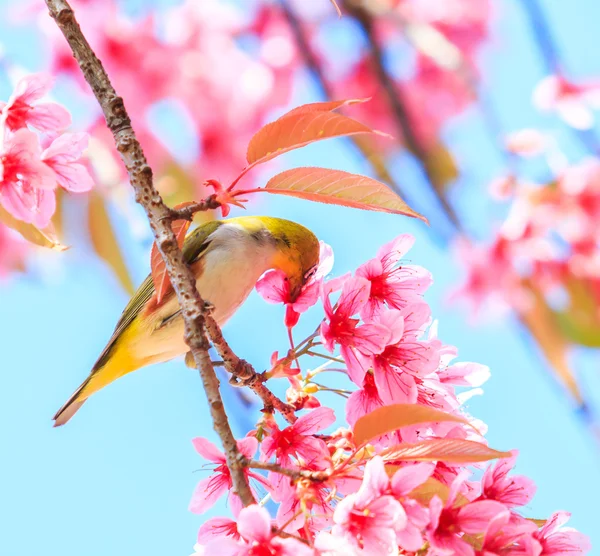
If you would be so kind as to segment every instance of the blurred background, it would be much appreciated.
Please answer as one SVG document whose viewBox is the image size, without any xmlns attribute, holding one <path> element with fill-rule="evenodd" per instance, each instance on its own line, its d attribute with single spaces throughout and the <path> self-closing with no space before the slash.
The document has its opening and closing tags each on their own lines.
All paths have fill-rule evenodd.
<svg viewBox="0 0 600 556">
<path fill-rule="evenodd" d="M 494 448 L 520 450 L 516 471 L 531 476 L 539 487 L 526 515 L 540 519 L 561 508 L 573 513 L 571 524 L 600 544 L 597 522 L 600 390 L 598 376 L 600 265 L 597 222 L 600 215 L 600 140 L 594 119 L 600 103 L 600 59 L 595 56 L 600 5 L 592 0 L 340 0 L 341 19 L 327 0 L 250 1 L 72 0 L 77 17 L 125 103 L 157 177 L 158 186 L 169 204 L 205 197 L 204 179 L 230 180 L 243 168 L 247 141 L 260 126 L 297 104 L 328 99 L 373 97 L 370 102 L 349 108 L 347 114 L 396 137 L 392 140 L 334 140 L 289 153 L 246 179 L 261 184 L 277 170 L 297 165 L 324 166 L 380 178 L 430 220 L 430 226 L 407 218 L 258 195 L 248 204 L 248 213 L 283 216 L 305 224 L 335 249 L 335 276 L 356 268 L 396 235 L 409 231 L 417 240 L 407 259 L 432 271 L 435 282 L 426 296 L 439 323 L 439 338 L 458 347 L 460 360 L 487 364 L 493 372 L 483 395 L 469 399 L 466 409 L 489 426 L 487 437 Z M 130 295 L 149 270 L 151 237 L 144 215 L 136 205 L 98 109 L 42 1 L 17 3 L 0 0 L 0 99 L 7 101 L 19 76 L 43 70 L 57 77 L 52 96 L 72 111 L 74 131 L 89 130 L 92 139 L 88 153 L 97 186 L 89 195 L 61 195 L 53 223 L 62 242 L 72 248 L 63 252 L 33 246 L 0 222 L 0 406 L 5 414 L 0 429 L 3 456 L 0 460 L 0 555 L 17 556 L 39 551 L 49 556 L 189 554 L 203 517 L 186 511 L 193 487 L 207 473 L 189 441 L 200 434 L 215 441 L 199 377 L 179 360 L 129 375 L 96 396 L 67 427 L 52 429 L 51 416 L 89 372 Z M 224 329 L 235 351 L 261 369 L 267 368 L 272 351 L 288 349 L 281 307 L 266 304 L 254 293 Z M 251 398 L 225 388 L 226 403 L 238 437 L 251 428 L 259 413 Z M 297 338 L 315 329 L 319 312 L 303 317 Z M 342 400 L 330 399 L 342 424 Z M 222 514 L 223 504 L 207 516 Z"/>
</svg>

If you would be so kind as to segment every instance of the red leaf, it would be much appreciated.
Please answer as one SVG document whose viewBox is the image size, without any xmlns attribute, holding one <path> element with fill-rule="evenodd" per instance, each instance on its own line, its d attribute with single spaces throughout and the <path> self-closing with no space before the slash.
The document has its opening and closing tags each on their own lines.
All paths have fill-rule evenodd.
<svg viewBox="0 0 600 556">
<path fill-rule="evenodd" d="M 511 452 L 503 452 L 495 450 L 481 443 L 462 439 L 449 438 L 445 439 L 431 439 L 413 444 L 401 444 L 382 451 L 379 455 L 386 461 L 441 461 L 449 463 L 471 463 L 487 461 L 494 459 L 511 457 Z"/>
<path fill-rule="evenodd" d="M 247 156 L 248 164 L 254 166 L 267 161 L 288 151 L 302 147 L 317 141 L 335 137 L 348 136 L 363 133 L 371 133 L 384 134 L 376 131 L 357 121 L 342 115 L 328 111 L 308 111 L 285 116 L 264 126 L 253 136 L 248 145 Z"/>
<path fill-rule="evenodd" d="M 154 241 L 151 252 L 151 272 L 152 278 L 155 288 L 155 293 L 153 301 L 158 306 L 166 294 L 170 290 L 171 284 L 166 269 L 165 263 L 161 255 L 158 250 L 156 243 Z M 172 222 L 172 229 L 176 237 L 180 249 L 182 249 L 186 234 L 191 222 L 184 220 L 177 220 Z M 183 208 L 195 203 L 190 201 L 179 204 L 174 208 L 178 209 Z"/>
<path fill-rule="evenodd" d="M 320 102 L 305 104 L 295 108 L 284 114 L 278 119 L 281 119 L 293 115 L 318 112 L 328 112 L 333 111 L 344 106 L 348 106 L 354 104 L 367 102 L 370 98 L 365 98 L 361 99 L 352 99 L 333 101 Z"/>
<path fill-rule="evenodd" d="M 313 167 L 302 167 L 281 172 L 269 180 L 264 189 L 270 193 L 290 196 L 318 202 L 368 210 L 404 215 L 418 218 L 427 223 L 427 219 L 423 216 L 410 208 L 401 198 L 384 184 L 374 179 L 364 176 L 337 170 Z"/>
<path fill-rule="evenodd" d="M 381 407 L 359 418 L 355 424 L 353 432 L 356 446 L 361 446 L 382 435 L 396 430 L 402 427 L 411 425 L 438 422 L 456 422 L 472 426 L 464 417 L 447 413 L 427 406 L 415 404 L 395 404 Z"/>
</svg>

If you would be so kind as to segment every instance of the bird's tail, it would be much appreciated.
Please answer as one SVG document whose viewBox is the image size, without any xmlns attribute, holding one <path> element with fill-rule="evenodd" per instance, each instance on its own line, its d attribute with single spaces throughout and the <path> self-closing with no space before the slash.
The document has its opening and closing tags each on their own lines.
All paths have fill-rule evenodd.
<svg viewBox="0 0 600 556">
<path fill-rule="evenodd" d="M 90 375 L 79 387 L 68 400 L 59 410 L 53 418 L 55 427 L 63 425 L 73 416 L 90 396 L 107 385 L 124 375 L 140 367 L 140 364 L 131 357 L 125 344 L 123 344 L 110 352 L 109 356 L 100 358 L 94 366 Z"/>
<path fill-rule="evenodd" d="M 71 418 L 80 408 L 86 400 L 87 396 L 83 397 L 82 394 L 84 390 L 89 383 L 92 377 L 90 376 L 84 381 L 68 400 L 58 411 L 53 418 L 54 422 L 55 420 L 54 427 L 61 426 L 68 422 Z"/>
</svg>

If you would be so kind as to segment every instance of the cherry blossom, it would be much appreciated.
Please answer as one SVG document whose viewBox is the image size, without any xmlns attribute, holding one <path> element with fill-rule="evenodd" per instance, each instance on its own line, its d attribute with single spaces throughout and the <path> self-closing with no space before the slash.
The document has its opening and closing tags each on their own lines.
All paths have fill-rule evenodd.
<svg viewBox="0 0 600 556">
<path fill-rule="evenodd" d="M 403 265 L 399 263 L 414 243 L 414 237 L 404 234 L 391 241 L 380 248 L 375 258 L 358 267 L 356 275 L 367 279 L 370 283 L 369 299 L 360 312 L 362 318 L 368 321 L 381 312 L 385 306 L 396 309 L 403 309 L 407 304 L 417 301 L 431 283 L 431 276 L 425 269 L 412 265 Z"/>
<path fill-rule="evenodd" d="M 20 129 L 5 139 L 3 147 L 0 153 L 0 202 L 4 208 L 17 218 L 26 222 L 32 223 L 39 227 L 44 227 L 48 224 L 55 209 L 55 199 L 53 190 L 56 186 L 57 180 L 55 173 L 40 159 L 41 151 L 37 135 L 25 129 Z"/>
<path fill-rule="evenodd" d="M 353 317 L 367 304 L 370 288 L 370 283 L 362 277 L 354 277 L 346 280 L 343 285 L 341 294 L 334 310 L 332 306 L 329 296 L 334 286 L 331 282 L 324 284 L 322 298 L 327 319 L 321 326 L 321 337 L 325 347 L 332 353 L 335 345 L 339 343 L 341 353 L 348 367 L 348 373 L 351 379 L 357 384 L 361 384 L 368 365 L 367 361 L 369 356 L 381 352 L 389 335 L 388 329 L 380 324 L 367 324 L 359 325 L 359 319 Z"/>
<path fill-rule="evenodd" d="M 206 439 L 199 437 L 192 440 L 195 449 L 204 458 L 213 463 L 217 464 L 211 477 L 201 480 L 197 485 L 192 496 L 189 506 L 190 511 L 197 513 L 203 513 L 210 509 L 219 498 L 227 493 L 230 504 L 235 512 L 241 508 L 241 502 L 238 496 L 231 492 L 232 482 L 230 472 L 227 466 L 225 455 Z M 241 454 L 248 458 L 252 458 L 256 452 L 258 445 L 257 440 L 251 436 L 238 441 L 238 447 Z M 264 477 L 245 468 L 244 473 L 248 479 L 252 478 L 265 486 L 268 486 Z"/>
<path fill-rule="evenodd" d="M 88 138 L 88 133 L 66 133 L 56 138 L 49 147 L 44 150 L 41 156 L 42 161 L 54 171 L 58 184 L 66 190 L 73 192 L 83 192 L 88 191 L 94 186 L 94 182 L 89 173 L 87 168 L 81 163 L 82 152 L 87 148 Z"/>
<path fill-rule="evenodd" d="M 23 77 L 17 84 L 13 93 L 7 103 L 1 103 L 1 120 L 8 130 L 15 131 L 29 126 L 43 132 L 56 132 L 67 128 L 71 122 L 70 114 L 64 107 L 59 104 L 51 102 L 37 102 L 52 88 L 53 80 L 49 75 L 41 74 L 34 74 Z"/>
</svg>

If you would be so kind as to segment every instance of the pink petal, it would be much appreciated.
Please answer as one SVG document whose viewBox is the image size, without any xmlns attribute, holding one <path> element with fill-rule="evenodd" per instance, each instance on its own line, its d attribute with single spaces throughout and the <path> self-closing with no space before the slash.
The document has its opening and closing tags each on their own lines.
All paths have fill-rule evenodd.
<svg viewBox="0 0 600 556">
<path fill-rule="evenodd" d="M 77 193 L 89 191 L 93 188 L 94 182 L 87 169 L 84 165 L 78 163 L 62 164 L 58 163 L 48 164 L 54 171 L 56 175 L 57 181 L 65 190 Z"/>
<path fill-rule="evenodd" d="M 359 418 L 379 407 L 383 406 L 382 402 L 375 392 L 375 396 L 364 389 L 360 389 L 351 394 L 346 404 L 346 420 L 349 425 L 353 427 Z"/>
<path fill-rule="evenodd" d="M 300 435 L 313 434 L 322 430 L 333 424 L 335 421 L 335 415 L 333 409 L 325 407 L 320 407 L 300 417 L 292 426 L 295 432 Z"/>
<path fill-rule="evenodd" d="M 351 277 L 345 281 L 342 290 L 338 303 L 337 313 L 342 317 L 348 318 L 358 313 L 362 307 L 369 300 L 370 285 L 369 281 L 361 277 Z"/>
<path fill-rule="evenodd" d="M 195 488 L 188 508 L 191 512 L 199 514 L 204 513 L 213 506 L 220 497 L 228 491 L 228 482 L 220 472 L 200 481 Z"/>
<path fill-rule="evenodd" d="M 484 501 L 472 502 L 462 507 L 459 512 L 457 518 L 461 529 L 468 534 L 478 534 L 484 532 L 492 519 L 502 512 L 506 511 L 506 507 L 502 503 L 486 500 Z"/>
<path fill-rule="evenodd" d="M 385 470 L 383 459 L 379 456 L 375 456 L 367 462 L 364 471 L 364 475 L 363 482 L 357 494 L 356 505 L 362 508 L 366 507 L 371 501 L 383 495 L 388 490 L 390 483 L 389 478 Z"/>
<path fill-rule="evenodd" d="M 416 403 L 418 392 L 414 377 L 410 374 L 395 370 L 388 365 L 384 366 L 377 364 L 374 367 L 374 376 L 379 396 L 384 404 L 405 403 Z"/>
<path fill-rule="evenodd" d="M 286 280 L 286 276 L 284 272 L 280 270 L 269 270 L 258 280 L 255 287 L 257 291 L 265 301 L 275 304 L 282 303 L 288 303 L 291 301 L 290 296 L 289 282 Z"/>
<path fill-rule="evenodd" d="M 385 244 L 378 250 L 377 255 L 380 259 L 385 259 L 390 262 L 396 263 L 411 249 L 414 244 L 415 240 L 414 236 L 407 234 L 403 234 Z"/>
<path fill-rule="evenodd" d="M 469 386 L 476 387 L 480 386 L 488 380 L 490 376 L 490 372 L 489 367 L 476 363 L 465 362 L 461 363 L 456 363 L 453 365 L 442 369 L 438 372 L 438 376 L 441 382 L 459 386 Z"/>
<path fill-rule="evenodd" d="M 396 530 L 396 541 L 400 547 L 409 552 L 416 552 L 423 546 L 424 542 L 423 536 L 418 527 L 409 522 L 401 531 Z"/>
<path fill-rule="evenodd" d="M 381 353 L 387 344 L 390 337 L 390 331 L 386 326 L 379 324 L 365 324 L 358 327 L 354 330 L 354 345 L 365 355 Z"/>
<path fill-rule="evenodd" d="M 425 463 L 417 463 L 419 464 L 405 466 L 397 471 L 394 475 L 391 481 L 391 488 L 395 496 L 400 497 L 405 496 L 422 484 L 430 477 L 435 469 L 435 464 Z"/>
<path fill-rule="evenodd" d="M 594 124 L 594 117 L 592 112 L 589 107 L 584 104 L 580 99 L 566 99 L 560 101 L 557 105 L 557 111 L 559 115 L 567 124 L 576 129 L 581 130 L 591 129 Z"/>
<path fill-rule="evenodd" d="M 36 74 L 28 75 L 19 80 L 8 104 L 17 99 L 27 104 L 30 104 L 44 96 L 52 87 L 54 80 L 49 74 L 38 73 Z"/>
<path fill-rule="evenodd" d="M 203 457 L 209 461 L 216 463 L 225 463 L 226 461 L 225 455 L 212 443 L 206 439 L 202 437 L 197 437 L 192 440 L 192 443 L 196 451 Z"/>
<path fill-rule="evenodd" d="M 341 355 L 347 366 L 347 373 L 351 380 L 357 385 L 362 384 L 367 371 L 371 365 L 366 363 L 371 360 L 370 359 L 351 346 L 342 345 L 340 349 Z"/>
<path fill-rule="evenodd" d="M 205 544 L 214 538 L 218 538 L 224 536 L 229 536 L 233 538 L 239 538 L 236 522 L 229 518 L 221 517 L 215 517 L 217 518 L 212 518 L 205 522 L 200 528 L 198 532 L 197 542 L 201 544 Z"/>
<path fill-rule="evenodd" d="M 331 271 L 333 267 L 334 261 L 334 255 L 331 246 L 324 242 L 320 240 L 320 251 L 318 267 L 313 280 L 317 281 L 323 278 L 328 275 Z"/>
<path fill-rule="evenodd" d="M 268 511 L 263 507 L 256 505 L 251 505 L 241 510 L 238 519 L 238 531 L 242 537 L 249 541 L 265 542 L 271 538 L 271 520 Z"/>
<path fill-rule="evenodd" d="M 51 159 L 56 162 L 65 163 L 79 160 L 88 146 L 89 134 L 82 132 L 77 133 L 65 133 L 59 136 L 53 141 L 49 147 L 44 150 L 41 158 L 46 161 Z"/>
<path fill-rule="evenodd" d="M 239 450 L 242 455 L 250 459 L 252 459 L 256 452 L 258 448 L 258 441 L 255 437 L 249 436 L 244 438 L 237 441 L 237 445 Z"/>
<path fill-rule="evenodd" d="M 67 128 L 71 123 L 71 116 L 67 109 L 56 103 L 48 102 L 50 103 L 41 103 L 34 106 L 27 115 L 27 123 L 31 126 L 43 132 L 52 132 L 61 131 Z"/>
</svg>

